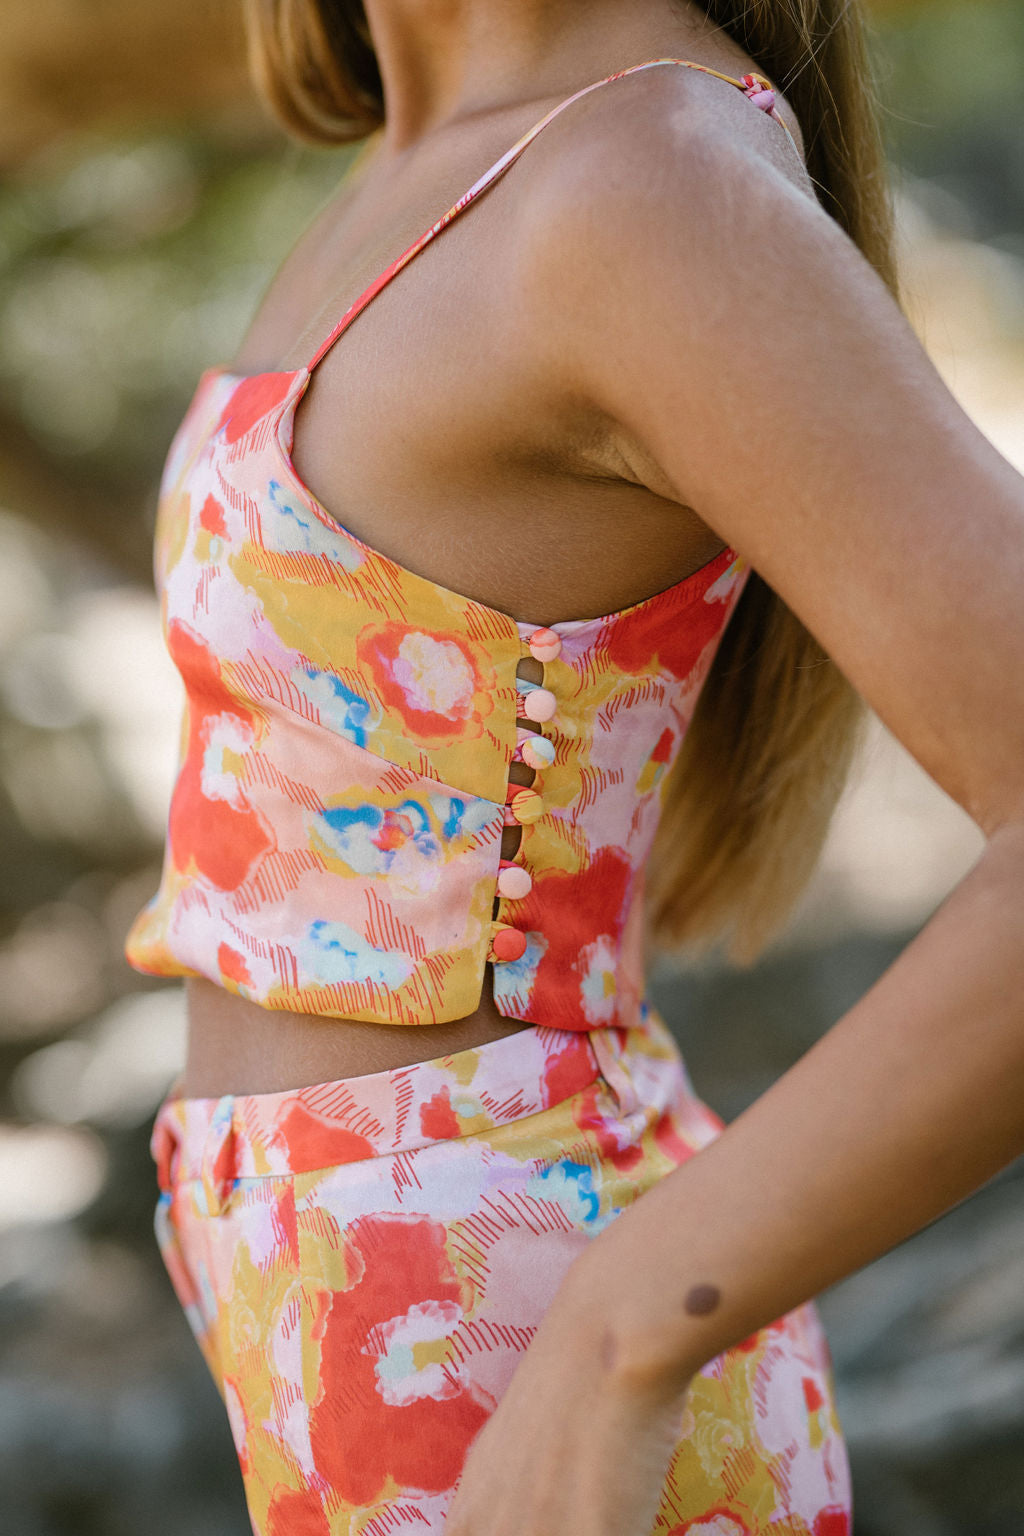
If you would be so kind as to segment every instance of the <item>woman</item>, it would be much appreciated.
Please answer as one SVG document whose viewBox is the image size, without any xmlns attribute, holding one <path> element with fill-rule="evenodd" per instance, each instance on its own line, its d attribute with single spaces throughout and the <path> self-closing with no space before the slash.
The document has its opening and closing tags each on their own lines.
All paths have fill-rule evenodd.
<svg viewBox="0 0 1024 1536">
<path fill-rule="evenodd" d="M 835 1536 L 850 1529 L 850 1481 L 814 1295 L 928 1223 L 1024 1150 L 1024 618 L 1024 483 L 957 408 L 895 301 L 887 209 L 857 13 L 841 0 L 589 0 L 282 0 L 250 0 L 251 57 L 264 92 L 292 131 L 325 143 L 370 136 L 357 168 L 300 239 L 272 283 L 237 360 L 205 374 L 169 456 L 160 503 L 156 562 L 168 638 L 188 699 L 162 886 L 134 923 L 126 952 L 139 969 L 186 977 L 191 1032 L 185 1073 L 156 1120 L 160 1240 L 173 1279 L 229 1410 L 254 1528 L 262 1536 L 445 1530 L 448 1536 L 646 1536 L 650 1531 Z M 663 939 L 727 939 L 737 959 L 753 956 L 783 919 L 812 867 L 852 751 L 863 697 L 986 833 L 985 853 L 896 963 L 802 1060 L 727 1129 L 695 1095 L 670 1037 L 643 995 L 643 871 L 658 828 L 648 913 Z"/>
</svg>

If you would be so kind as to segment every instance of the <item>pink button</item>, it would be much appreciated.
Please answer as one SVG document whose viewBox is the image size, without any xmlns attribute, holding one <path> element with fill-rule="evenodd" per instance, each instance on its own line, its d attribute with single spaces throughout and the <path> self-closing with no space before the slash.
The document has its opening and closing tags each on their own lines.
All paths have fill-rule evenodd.
<svg viewBox="0 0 1024 1536">
<path fill-rule="evenodd" d="M 533 882 L 529 872 L 521 866 L 508 862 L 500 867 L 497 880 L 498 893 L 503 898 L 515 900 L 523 898 L 530 892 Z"/>
<path fill-rule="evenodd" d="M 524 693 L 522 706 L 523 712 L 523 717 L 537 723 L 545 722 L 551 719 L 557 708 L 557 701 L 554 694 L 550 690 L 539 687 Z"/>
<path fill-rule="evenodd" d="M 549 767 L 554 760 L 555 752 L 554 742 L 539 734 L 534 733 L 521 744 L 520 753 L 523 762 L 533 769 L 538 770 Z"/>
<path fill-rule="evenodd" d="M 555 660 L 560 654 L 562 642 L 557 633 L 550 629 L 542 627 L 534 631 L 528 639 L 528 646 L 531 654 L 537 661 L 546 662 Z"/>
<path fill-rule="evenodd" d="M 498 961 L 515 961 L 522 957 L 527 947 L 526 935 L 513 927 L 499 927 L 492 937 L 491 948 L 493 958 Z"/>
</svg>

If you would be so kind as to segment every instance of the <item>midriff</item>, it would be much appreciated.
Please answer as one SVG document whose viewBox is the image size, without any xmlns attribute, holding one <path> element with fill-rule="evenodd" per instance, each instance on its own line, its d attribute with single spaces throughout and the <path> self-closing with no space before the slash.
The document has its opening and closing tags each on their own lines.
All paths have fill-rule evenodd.
<svg viewBox="0 0 1024 1536">
<path fill-rule="evenodd" d="M 241 997 L 202 977 L 187 979 L 188 1049 L 180 1089 L 187 1097 L 220 1097 L 227 1094 L 273 1093 L 385 1070 L 453 1053 L 535 1026 L 499 1015 L 491 997 L 485 994 L 474 1014 L 455 1021 L 428 1025 L 384 1025 L 269 1009 Z"/>
</svg>

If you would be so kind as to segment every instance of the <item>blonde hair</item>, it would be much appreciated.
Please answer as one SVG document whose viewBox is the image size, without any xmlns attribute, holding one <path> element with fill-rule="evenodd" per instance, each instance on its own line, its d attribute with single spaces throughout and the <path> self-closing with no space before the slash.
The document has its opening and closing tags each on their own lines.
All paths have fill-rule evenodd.
<svg viewBox="0 0 1024 1536">
<path fill-rule="evenodd" d="M 866 712 L 861 698 L 799 619 L 755 571 L 751 573 L 717 651 L 684 741 L 666 784 L 662 818 L 647 874 L 647 912 L 654 942 L 700 951 L 719 941 L 733 963 L 749 964 L 782 928 L 818 861 L 829 825 L 861 737 Z M 738 42 L 761 71 L 783 91 L 804 132 L 808 170 L 823 208 L 836 220 L 900 300 L 893 248 L 893 213 L 868 46 L 868 26 L 860 0 L 700 0 L 710 20 Z M 268 105 L 289 133 L 311 144 L 336 145 L 365 137 L 384 120 L 381 82 L 361 0 L 244 0 L 251 73 Z"/>
</svg>

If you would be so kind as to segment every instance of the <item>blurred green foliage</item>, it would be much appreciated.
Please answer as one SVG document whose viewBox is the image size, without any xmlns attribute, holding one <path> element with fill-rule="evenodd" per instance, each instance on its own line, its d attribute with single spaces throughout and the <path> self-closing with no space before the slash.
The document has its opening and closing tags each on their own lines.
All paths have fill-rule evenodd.
<svg viewBox="0 0 1024 1536">
<path fill-rule="evenodd" d="M 1024 7 L 1016 0 L 940 0 L 893 11 L 877 28 L 876 58 L 886 141 L 893 166 L 928 180 L 960 204 L 960 232 L 1024 255 L 1024 102 L 1019 85 L 1024 75 Z"/>
<path fill-rule="evenodd" d="M 114 506 L 108 526 L 121 534 L 120 562 L 126 574 L 143 577 L 154 486 L 166 445 L 201 369 L 231 356 L 269 278 L 297 234 L 344 174 L 348 153 L 308 150 L 287 142 L 272 129 L 245 142 L 194 123 L 114 138 L 92 135 L 49 147 L 0 188 L 0 498 L 11 500 L 3 485 L 5 427 L 19 426 L 53 468 L 109 496 Z M 1024 74 L 1024 8 L 1015 0 L 946 1 L 894 10 L 874 25 L 886 137 L 895 163 L 958 197 L 971 234 L 1015 246 L 1024 228 L 1024 106 L 1018 86 Z M 97 540 L 91 523 L 86 531 L 113 563 L 119 560 L 117 538 Z"/>
<path fill-rule="evenodd" d="M 195 127 L 176 134 L 63 144 L 36 158 L 0 191 L 0 414 L 19 423 L 57 470 L 70 469 L 118 497 L 110 515 L 124 526 L 153 512 L 139 503 L 159 473 L 162 448 L 175 429 L 186 397 L 202 369 L 230 357 L 261 292 L 296 233 L 341 175 L 346 157 L 265 141 L 255 149 L 219 142 Z M 123 560 L 127 570 L 141 576 L 140 542 L 126 537 Z M 103 553 L 116 561 L 116 543 L 103 542 Z"/>
</svg>

